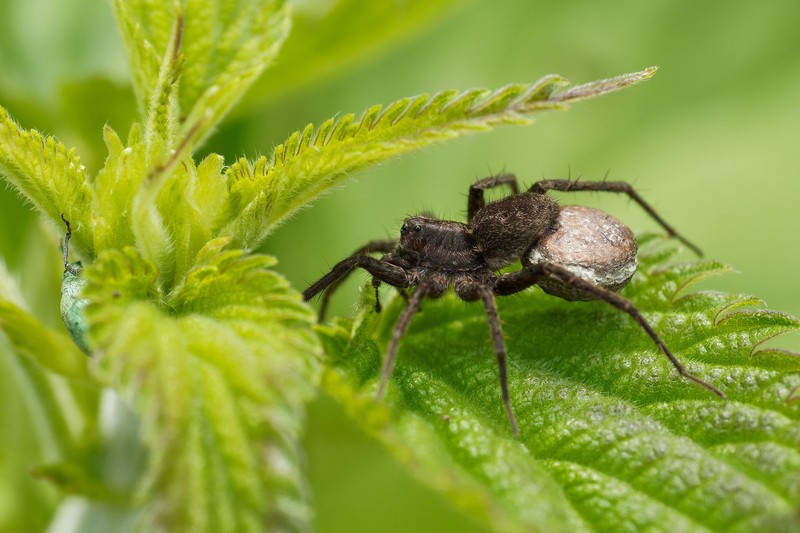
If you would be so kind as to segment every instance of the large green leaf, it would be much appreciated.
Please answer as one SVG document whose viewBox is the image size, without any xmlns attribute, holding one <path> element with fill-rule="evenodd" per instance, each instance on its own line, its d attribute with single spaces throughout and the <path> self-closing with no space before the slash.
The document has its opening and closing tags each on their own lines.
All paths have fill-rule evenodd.
<svg viewBox="0 0 800 533">
<path fill-rule="evenodd" d="M 168 295 L 158 293 L 156 269 L 132 248 L 104 253 L 85 273 L 89 282 L 84 294 L 91 302 L 87 308 L 100 381 L 118 390 L 133 406 L 141 420 L 143 438 L 151 453 L 144 491 L 148 531 L 154 527 L 175 531 L 253 531 L 308 528 L 310 517 L 298 439 L 303 422 L 303 407 L 318 382 L 317 345 L 310 329 L 314 317 L 282 278 L 267 269 L 275 261 L 265 256 L 245 256 L 242 251 L 222 251 L 227 241 L 217 239 L 204 248 L 184 282 Z"/>
<path fill-rule="evenodd" d="M 778 531 L 796 529 L 800 479 L 800 407 L 792 395 L 800 385 L 800 357 L 760 345 L 780 333 L 800 330 L 800 321 L 788 315 L 753 307 L 756 298 L 707 291 L 688 294 L 681 292 L 701 276 L 726 270 L 714 261 L 662 266 L 667 254 L 657 253 L 642 260 L 642 268 L 626 292 L 689 370 L 728 393 L 727 402 L 682 378 L 638 326 L 625 315 L 603 303 L 566 302 L 532 290 L 498 301 L 509 350 L 509 383 L 522 437 L 516 442 L 506 421 L 486 319 L 480 306 L 464 304 L 452 296 L 426 302 L 403 340 L 385 403 L 374 402 L 383 353 L 403 299 L 395 298 L 382 315 L 374 314 L 367 290 L 357 319 L 319 327 L 330 359 L 324 386 L 369 431 L 378 437 L 425 482 L 444 491 L 458 504 L 499 531 L 539 529 L 543 531 Z"/>
<path fill-rule="evenodd" d="M 567 108 L 569 103 L 615 91 L 650 78 L 657 70 L 652 67 L 642 71 L 584 84 L 558 92 L 569 82 L 560 76 L 550 75 L 533 84 L 514 84 L 496 90 L 476 89 L 465 91 L 444 91 L 431 95 L 425 94 L 399 100 L 386 107 L 376 105 L 365 111 L 358 121 L 353 114 L 329 119 L 317 128 L 310 124 L 302 131 L 295 132 L 282 144 L 277 147 L 270 158 L 262 157 L 252 163 L 244 159 L 232 165 L 227 172 L 229 192 L 222 215 L 217 224 L 222 235 L 231 235 L 247 247 L 254 247 L 279 224 L 298 209 L 307 204 L 357 171 L 406 153 L 474 131 L 485 131 L 500 124 L 529 124 L 532 120 L 530 115 L 542 111 Z"/>
</svg>

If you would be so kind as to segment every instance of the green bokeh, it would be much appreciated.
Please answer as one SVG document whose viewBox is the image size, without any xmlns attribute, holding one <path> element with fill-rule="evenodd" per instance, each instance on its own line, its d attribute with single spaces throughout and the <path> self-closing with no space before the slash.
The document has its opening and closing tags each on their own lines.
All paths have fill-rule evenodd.
<svg viewBox="0 0 800 533">
<path fill-rule="evenodd" d="M 800 53 L 800 4 L 791 0 L 708 2 L 533 2 L 529 0 L 471 1 L 414 39 L 332 78 L 251 110 L 241 110 L 203 148 L 225 155 L 227 161 L 268 152 L 295 130 L 343 112 L 359 112 L 373 104 L 443 88 L 496 87 L 512 82 L 531 82 L 553 71 L 579 83 L 657 65 L 661 69 L 652 81 L 602 99 L 577 104 L 571 112 L 545 115 L 532 127 L 511 127 L 467 138 L 395 161 L 364 174 L 287 222 L 262 248 L 280 259 L 278 267 L 298 289 L 317 278 L 326 268 L 369 239 L 394 235 L 404 215 L 426 210 L 448 218 L 463 219 L 468 185 L 475 178 L 502 170 L 516 173 L 525 184 L 546 177 L 630 179 L 667 220 L 705 250 L 707 256 L 733 265 L 740 274 L 703 282 L 703 287 L 751 293 L 763 297 L 770 307 L 800 315 L 800 284 L 796 279 L 800 256 Z M 78 150 L 90 170 L 103 163 L 100 128 L 106 120 L 124 135 L 134 110 L 124 73 L 124 56 L 108 6 L 99 0 L 72 1 L 67 14 L 57 0 L 19 1 L 0 3 L 0 101 L 23 126 L 54 134 Z M 321 399 L 312 405 L 306 442 L 321 531 L 461 531 L 472 524 L 450 509 L 444 498 L 415 483 L 381 448 L 362 435 L 331 400 Z M 32 254 L 24 251 L 33 218 L 13 192 L 0 186 L 0 251 L 12 269 L 23 269 Z M 560 199 L 601 206 L 628 222 L 637 231 L 657 229 L 654 223 L 626 199 L 584 194 Z M 362 278 L 343 286 L 334 303 L 333 313 L 349 313 Z M 35 449 L 19 456 L 17 474 L 35 464 Z M 9 468 L 8 456 L 0 456 L 3 473 Z M 43 246 L 56 246 L 56 230 Z M 783 344 L 798 348 L 799 339 L 788 339 Z M 11 390 L 4 375 L 0 387 Z"/>
</svg>

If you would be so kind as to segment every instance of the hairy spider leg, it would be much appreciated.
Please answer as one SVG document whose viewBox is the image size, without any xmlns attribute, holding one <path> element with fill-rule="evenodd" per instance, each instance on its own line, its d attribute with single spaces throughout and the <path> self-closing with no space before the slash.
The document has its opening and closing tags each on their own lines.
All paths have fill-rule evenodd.
<svg viewBox="0 0 800 533">
<path fill-rule="evenodd" d="M 409 297 L 408 302 L 394 326 L 391 340 L 381 372 L 380 381 L 376 397 L 377 400 L 381 400 L 384 394 L 395 363 L 400 340 L 408 328 L 413 317 L 419 310 L 421 301 L 429 290 L 425 284 L 421 284 L 416 289 Z"/>
<path fill-rule="evenodd" d="M 470 222 L 477 211 L 485 205 L 484 190 L 504 185 L 508 185 L 511 189 L 514 195 L 519 193 L 519 188 L 515 174 L 502 174 L 495 176 L 490 176 L 479 180 L 473 183 L 470 187 L 468 201 L 468 208 L 467 221 Z"/>
<path fill-rule="evenodd" d="M 488 319 L 492 339 L 497 359 L 499 376 L 501 387 L 502 396 L 508 420 L 512 428 L 513 433 L 516 438 L 519 438 L 519 431 L 515 416 L 513 411 L 508 388 L 507 376 L 506 353 L 506 346 L 502 330 L 498 311 L 493 292 L 485 285 L 479 285 L 479 291 Z"/>
<path fill-rule="evenodd" d="M 336 264 L 329 273 L 322 277 L 303 292 L 303 297 L 306 302 L 324 290 L 322 302 L 318 317 L 321 322 L 326 313 L 331 293 L 338 288 L 355 268 L 362 268 L 368 271 L 379 280 L 395 285 L 394 281 L 405 283 L 406 279 L 404 271 L 398 267 L 371 257 L 365 254 L 376 252 L 389 252 L 398 242 L 394 240 L 376 240 L 368 243 L 353 254 Z M 359 257 L 371 259 L 371 261 L 359 261 Z M 405 284 L 401 287 L 409 286 Z"/>
<path fill-rule="evenodd" d="M 383 239 L 370 241 L 366 244 L 355 251 L 351 256 L 365 255 L 378 252 L 387 253 L 393 250 L 397 244 L 397 240 L 391 239 Z M 342 275 L 339 279 L 329 285 L 324 292 L 321 299 L 321 303 L 318 315 L 318 319 L 321 323 L 326 315 L 332 293 L 339 288 L 342 283 L 348 278 L 353 269 Z M 380 304 L 377 291 L 379 284 L 372 282 L 375 288 L 376 300 L 376 310 L 380 311 Z"/>
<path fill-rule="evenodd" d="M 592 294 L 595 298 L 606 302 L 631 316 L 638 325 L 645 331 L 656 344 L 662 353 L 668 358 L 679 374 L 712 392 L 722 398 L 727 399 L 726 395 L 721 391 L 687 371 L 677 358 L 670 351 L 660 337 L 631 302 L 611 291 L 596 285 L 579 277 L 563 267 L 552 263 L 543 263 L 526 266 L 520 270 L 499 276 L 493 287 L 493 294 L 503 296 L 513 294 L 521 291 L 537 283 L 543 278 L 548 276 L 555 278 L 564 283 Z"/>
<path fill-rule="evenodd" d="M 372 285 L 374 289 L 375 299 L 375 306 L 374 308 L 376 313 L 380 313 L 383 309 L 380 299 L 379 289 L 382 282 L 378 279 L 373 277 L 372 281 Z M 398 287 L 394 287 L 397 293 L 407 304 L 409 299 L 408 293 L 402 288 Z"/>
<path fill-rule="evenodd" d="M 507 351 L 495 298 L 491 288 L 485 283 L 462 280 L 457 280 L 454 285 L 456 293 L 462 300 L 469 301 L 482 300 L 487 317 L 498 365 L 498 371 L 502 396 L 508 420 L 515 437 L 519 438 L 519 430 L 513 410 L 508 387 L 506 355 Z"/>
<path fill-rule="evenodd" d="M 677 239 L 692 250 L 699 257 L 703 256 L 702 250 L 680 234 L 659 215 L 652 206 L 645 201 L 627 182 L 621 181 L 576 181 L 561 179 L 552 179 L 536 182 L 529 188 L 529 192 L 544 194 L 550 190 L 563 192 L 592 191 L 622 193 L 626 194 L 651 216 L 670 236 Z"/>
<path fill-rule="evenodd" d="M 406 288 L 411 286 L 411 280 L 404 269 L 388 262 L 364 255 L 353 255 L 337 263 L 329 272 L 306 289 L 303 293 L 303 300 L 308 301 L 349 273 L 355 268 L 362 268 L 381 281 L 400 288 Z"/>
</svg>

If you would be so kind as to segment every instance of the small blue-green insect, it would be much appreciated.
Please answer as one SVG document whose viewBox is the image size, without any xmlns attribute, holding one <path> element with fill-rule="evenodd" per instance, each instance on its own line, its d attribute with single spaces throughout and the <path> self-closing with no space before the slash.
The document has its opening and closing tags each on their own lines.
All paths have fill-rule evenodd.
<svg viewBox="0 0 800 533">
<path fill-rule="evenodd" d="M 71 226 L 62 213 L 61 218 L 67 229 L 63 245 L 64 272 L 62 279 L 60 309 L 62 318 L 67 330 L 75 343 L 83 352 L 89 355 L 90 350 L 86 341 L 88 326 L 83 312 L 89 300 L 80 297 L 87 281 L 81 277 L 82 265 L 80 261 L 69 263 L 68 258 L 68 247 L 71 236 Z"/>
</svg>

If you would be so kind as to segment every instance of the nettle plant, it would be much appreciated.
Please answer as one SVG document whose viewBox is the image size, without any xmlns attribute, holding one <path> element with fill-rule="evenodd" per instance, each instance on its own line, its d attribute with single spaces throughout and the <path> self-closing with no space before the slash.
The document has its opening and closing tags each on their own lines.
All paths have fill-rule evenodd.
<svg viewBox="0 0 800 533">
<path fill-rule="evenodd" d="M 64 329 L 49 329 L 32 315 L 4 272 L 0 324 L 17 355 L 48 379 L 30 379 L 58 458 L 33 470 L 68 494 L 54 520 L 78 516 L 84 528 L 198 531 L 306 530 L 313 517 L 299 442 L 306 403 L 322 387 L 425 482 L 447 494 L 454 503 L 496 530 L 590 531 L 607 530 L 749 531 L 792 528 L 798 503 L 800 358 L 761 343 L 800 326 L 795 317 L 759 308 L 760 300 L 746 295 L 686 291 L 694 281 L 729 269 L 713 260 L 667 265 L 677 249 L 654 235 L 640 239 L 640 270 L 624 294 L 642 311 L 689 370 L 720 387 L 730 398 L 727 402 L 680 378 L 647 336 L 627 317 L 599 302 L 573 304 L 529 291 L 500 302 L 508 345 L 509 387 L 517 412 L 521 438 L 512 436 L 498 393 L 495 362 L 482 309 L 449 296 L 427 304 L 408 332 L 384 402 L 374 400 L 383 352 L 404 301 L 397 297 L 376 314 L 371 290 L 363 290 L 358 314 L 315 327 L 315 313 L 273 268 L 276 259 L 252 252 L 283 220 L 352 174 L 409 151 L 497 125 L 530 123 L 533 112 L 565 109 L 570 103 L 619 89 L 652 77 L 653 69 L 569 88 L 559 75 L 493 90 L 442 91 L 369 108 L 358 118 L 348 113 L 292 134 L 268 156 L 226 164 L 217 154 L 196 162 L 191 156 L 247 88 L 276 57 L 290 28 L 286 3 L 267 0 L 229 8 L 225 2 L 187 2 L 181 10 L 169 2 L 113 2 L 129 58 L 141 119 L 123 139 L 108 126 L 102 133 L 109 153 L 100 172 L 90 177 L 74 152 L 55 139 L 21 127 L 0 108 L 0 170 L 6 182 L 34 207 L 56 234 L 72 227 L 65 297 L 83 331 L 71 331 L 89 354 L 83 354 Z"/>
</svg>

